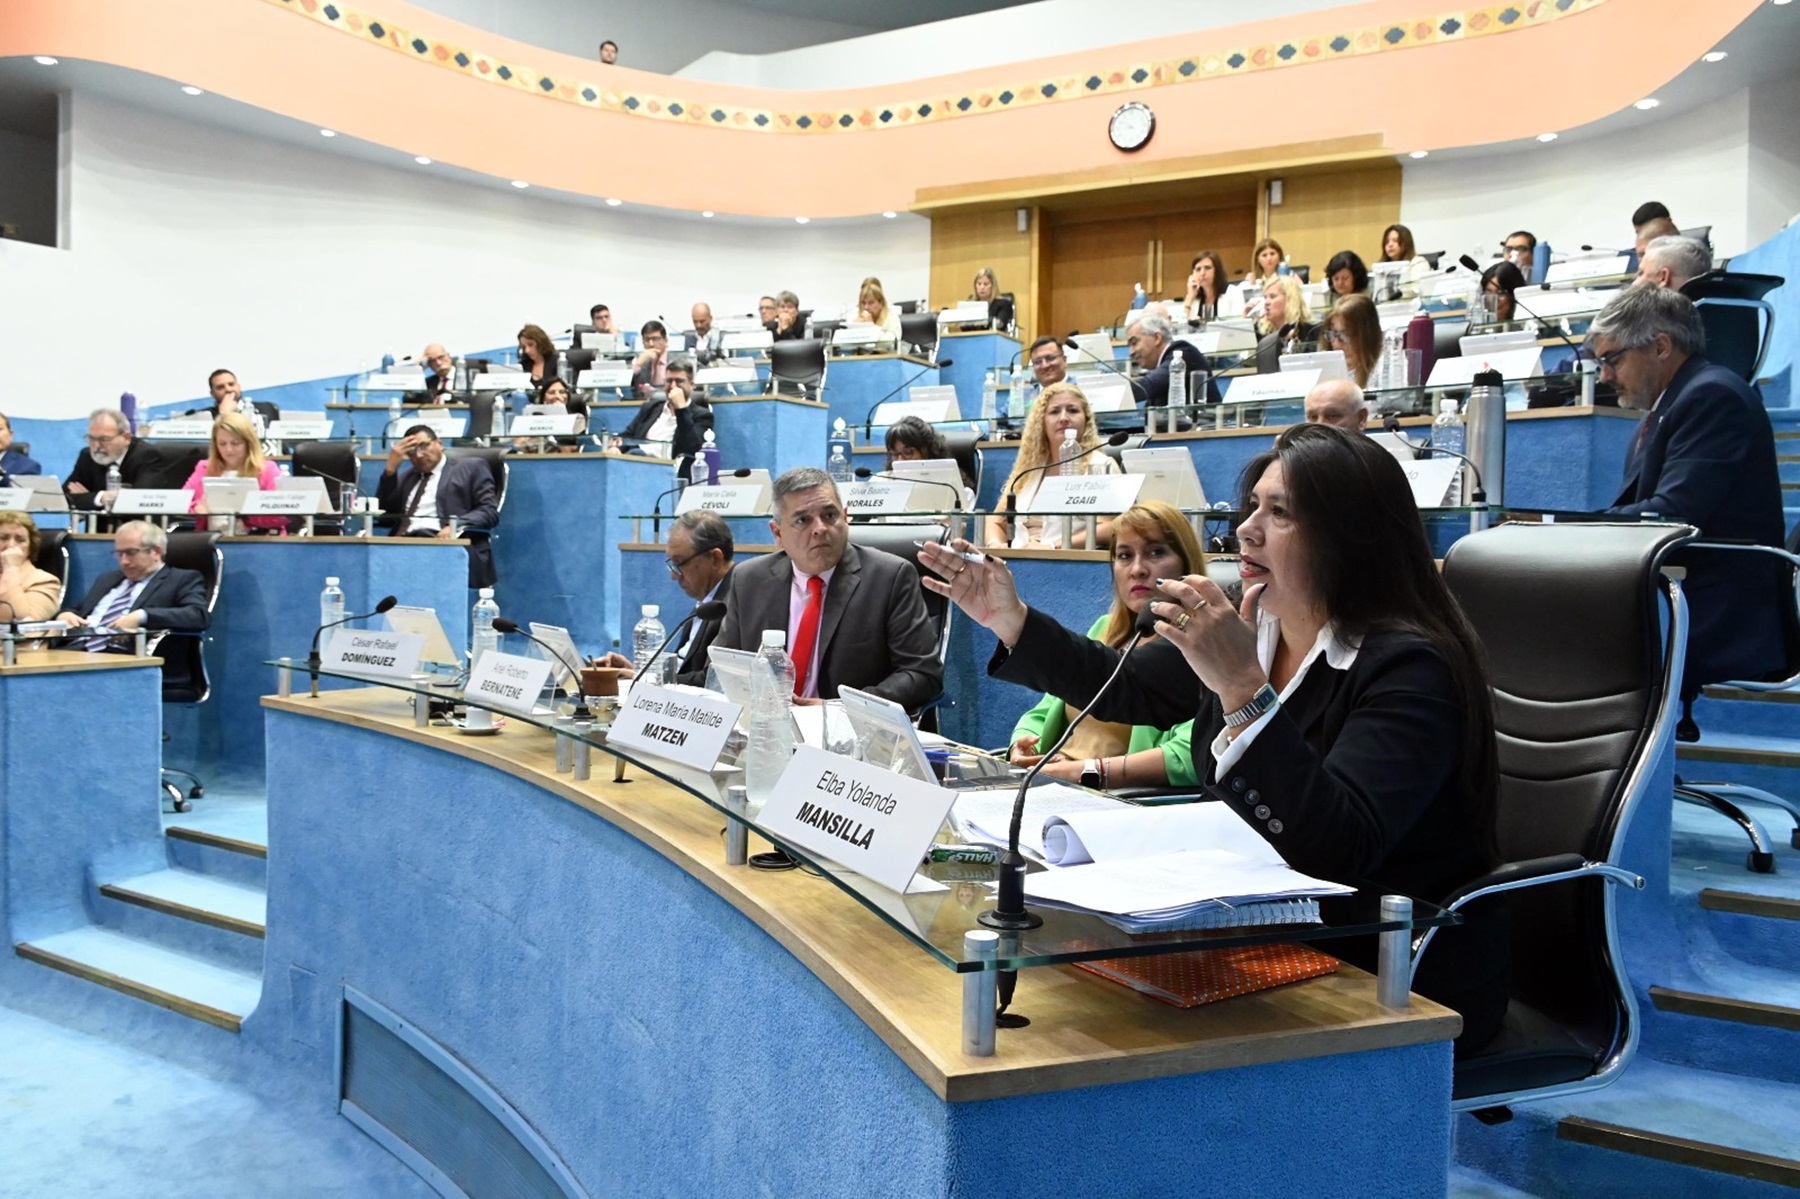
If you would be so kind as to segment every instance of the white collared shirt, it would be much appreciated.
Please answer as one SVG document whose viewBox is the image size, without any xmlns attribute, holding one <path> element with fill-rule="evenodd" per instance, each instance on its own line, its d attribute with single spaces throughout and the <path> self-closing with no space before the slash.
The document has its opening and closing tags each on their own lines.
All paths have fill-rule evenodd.
<svg viewBox="0 0 1800 1199">
<path fill-rule="evenodd" d="M 85 619 L 84 624 L 88 627 L 100 627 L 101 618 L 108 612 L 122 595 L 129 596 L 129 603 L 120 616 L 127 615 L 134 611 L 138 611 L 137 602 L 143 589 L 163 567 L 159 565 L 156 570 L 147 575 L 141 580 L 134 582 L 127 577 L 100 599 L 93 610 Z"/>
<path fill-rule="evenodd" d="M 438 466 L 432 470 L 423 485 L 423 493 L 419 497 L 414 513 L 408 523 L 407 532 L 428 531 L 436 532 L 441 526 L 436 501 L 437 493 L 445 462 L 440 460 Z"/>
<path fill-rule="evenodd" d="M 814 576 L 805 575 L 797 566 L 792 566 L 793 580 L 790 587 L 790 608 L 787 644 L 790 658 L 796 648 L 797 637 L 810 594 L 807 580 Z M 829 593 L 837 567 L 835 566 L 818 576 L 825 582 L 821 598 L 821 617 L 808 668 L 805 686 L 799 692 L 799 698 L 819 698 L 818 684 L 819 666 L 824 633 L 822 609 L 825 595 Z M 796 662 L 796 672 L 800 665 Z"/>
<path fill-rule="evenodd" d="M 1361 643 L 1352 644 L 1338 639 L 1333 623 L 1328 621 L 1322 628 L 1295 673 L 1279 694 L 1284 703 L 1301 685 L 1315 661 L 1323 654 L 1330 669 L 1347 671 L 1355 663 Z M 1223 727 L 1212 743 L 1211 752 L 1215 762 L 1214 782 L 1225 776 L 1275 714 L 1280 705 L 1275 705 L 1231 739 Z M 1258 612 L 1257 645 L 1258 660 L 1266 674 L 1270 670 L 1280 641 L 1279 619 Z"/>
</svg>

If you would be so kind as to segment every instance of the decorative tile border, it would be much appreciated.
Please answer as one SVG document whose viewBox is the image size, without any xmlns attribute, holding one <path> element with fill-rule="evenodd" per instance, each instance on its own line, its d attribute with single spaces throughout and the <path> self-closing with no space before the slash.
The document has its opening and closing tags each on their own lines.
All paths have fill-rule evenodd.
<svg viewBox="0 0 1800 1199">
<path fill-rule="evenodd" d="M 391 51 L 481 81 L 619 115 L 748 132 L 824 135 L 910 127 L 1101 95 L 1128 92 L 1409 49 L 1500 34 L 1542 25 L 1596 8 L 1609 0 L 1525 0 L 1410 19 L 1406 22 L 1332 31 L 1308 38 L 1210 50 L 1193 56 L 1097 68 L 1091 72 L 1003 84 L 958 94 L 910 99 L 853 110 L 821 111 L 762 109 L 609 87 L 601 82 L 548 76 L 524 63 L 442 41 L 328 0 L 265 0 L 313 21 Z M 670 77 L 670 85 L 688 82 Z"/>
</svg>

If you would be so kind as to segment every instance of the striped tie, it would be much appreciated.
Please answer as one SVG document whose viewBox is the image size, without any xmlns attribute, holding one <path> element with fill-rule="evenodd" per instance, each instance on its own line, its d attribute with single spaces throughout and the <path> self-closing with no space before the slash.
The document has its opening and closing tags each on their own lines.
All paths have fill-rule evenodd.
<svg viewBox="0 0 1800 1199">
<path fill-rule="evenodd" d="M 110 626 L 129 611 L 136 588 L 128 581 L 121 592 L 108 607 L 98 623 L 99 627 Z M 87 639 L 86 651 L 92 653 L 104 652 L 116 644 L 120 644 L 119 639 L 95 636 Z"/>
</svg>

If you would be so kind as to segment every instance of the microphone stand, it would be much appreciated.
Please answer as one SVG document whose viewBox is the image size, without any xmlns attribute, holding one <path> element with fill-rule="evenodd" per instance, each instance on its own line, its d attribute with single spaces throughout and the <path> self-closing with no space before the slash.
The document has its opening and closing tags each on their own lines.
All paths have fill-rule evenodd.
<svg viewBox="0 0 1800 1199">
<path fill-rule="evenodd" d="M 320 651 L 320 643 L 323 632 L 355 620 L 367 619 L 384 614 L 397 605 L 397 596 L 389 595 L 381 600 L 371 612 L 357 615 L 348 615 L 337 620 L 319 626 L 313 635 L 307 664 L 311 680 L 311 693 L 314 698 L 318 693 L 318 679 L 322 661 Z"/>
<path fill-rule="evenodd" d="M 1457 458 L 1469 468 L 1474 478 L 1470 496 L 1471 508 L 1486 509 L 1487 499 L 1479 468 L 1475 462 L 1466 455 L 1443 447 L 1437 447 L 1430 439 L 1422 445 L 1414 442 L 1401 431 L 1398 416 L 1390 414 L 1384 418 L 1383 429 L 1398 438 L 1413 450 L 1415 460 L 1422 459 L 1426 451 Z"/>
<path fill-rule="evenodd" d="M 1087 448 L 1069 462 L 1074 463 L 1103 448 L 1124 446 L 1132 434 L 1121 430 L 1097 444 Z M 1009 522 L 1016 512 L 1018 496 L 1021 488 L 1014 487 L 1007 490 L 1003 498 L 1004 504 L 1004 515 Z M 1027 470 L 1019 476 L 1021 480 L 1028 475 L 1046 471 L 1065 464 L 1058 459 Z"/>
<path fill-rule="evenodd" d="M 1576 372 L 1580 378 L 1580 397 L 1584 406 L 1592 407 L 1594 403 L 1594 387 L 1598 371 L 1589 371 L 1586 367 L 1592 360 L 1584 358 L 1583 351 L 1562 328 L 1560 323 L 1553 324 L 1539 317 L 1519 301 L 1515 291 L 1513 299 L 1516 308 L 1541 327 L 1548 326 L 1553 335 L 1573 352 Z M 1464 254 L 1458 261 L 1465 268 L 1480 274 L 1479 264 L 1470 255 Z M 1540 290 L 1549 291 L 1549 284 L 1542 284 Z"/>
<path fill-rule="evenodd" d="M 908 388 L 926 373 L 954 365 L 954 358 L 945 358 L 930 364 L 880 398 L 867 410 L 863 424 L 866 444 L 872 440 L 872 419 L 875 412 L 883 404 L 896 395 Z"/>
<path fill-rule="evenodd" d="M 587 705 L 585 693 L 582 688 L 579 668 L 573 664 L 556 648 L 506 617 L 495 617 L 491 622 L 491 627 L 497 632 L 504 634 L 517 634 L 525 637 L 550 654 L 553 660 L 569 670 L 576 694 L 576 701 L 570 717 L 577 720 L 591 720 L 592 714 Z"/>
</svg>

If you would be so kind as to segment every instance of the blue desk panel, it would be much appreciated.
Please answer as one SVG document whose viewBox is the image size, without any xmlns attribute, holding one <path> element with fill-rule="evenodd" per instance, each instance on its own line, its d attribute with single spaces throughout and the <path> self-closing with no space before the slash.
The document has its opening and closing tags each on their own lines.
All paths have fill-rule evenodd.
<svg viewBox="0 0 1800 1199">
<path fill-rule="evenodd" d="M 955 386 L 963 418 L 978 419 L 981 414 L 981 399 L 984 382 L 991 368 L 998 367 L 1006 374 L 1018 358 L 1022 347 L 1019 340 L 1005 334 L 990 332 L 944 333 L 940 337 L 936 353 L 938 360 L 953 359 L 953 364 L 940 371 L 941 381 Z"/>
<path fill-rule="evenodd" d="M 203 649 L 213 693 L 198 706 L 171 706 L 164 711 L 169 737 L 164 753 L 168 764 L 193 770 L 207 783 L 254 788 L 262 785 L 264 761 L 260 697 L 276 691 L 273 673 L 263 662 L 282 655 L 305 659 L 319 616 L 319 595 L 328 576 L 341 578 L 348 613 L 365 612 L 390 593 L 405 605 L 435 608 L 453 647 L 467 646 L 470 605 L 465 547 L 422 539 L 359 538 L 247 537 L 221 541 L 224 567 L 219 596 Z M 113 568 L 110 537 L 81 535 L 71 539 L 71 604 L 81 598 L 101 573 Z"/>
<path fill-rule="evenodd" d="M 847 429 L 854 430 L 856 444 L 863 444 L 862 426 L 879 402 L 906 400 L 911 387 L 932 386 L 951 381 L 923 360 L 890 355 L 832 357 L 828 364 L 824 397 L 830 408 L 827 429 L 837 419 L 844 419 Z M 878 427 L 873 434 L 878 439 L 882 432 Z"/>
</svg>

